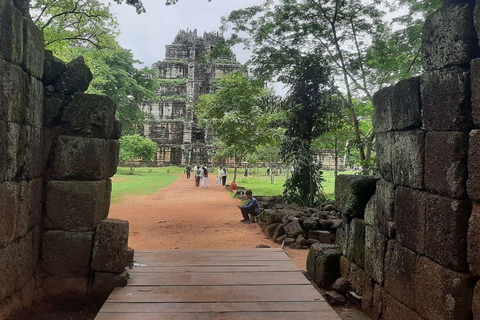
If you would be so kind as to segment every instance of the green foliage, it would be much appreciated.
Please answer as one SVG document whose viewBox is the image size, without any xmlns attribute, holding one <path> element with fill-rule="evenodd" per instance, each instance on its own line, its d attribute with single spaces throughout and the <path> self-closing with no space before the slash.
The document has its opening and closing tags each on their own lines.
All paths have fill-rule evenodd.
<svg viewBox="0 0 480 320">
<path fill-rule="evenodd" d="M 120 162 L 131 161 L 136 159 L 145 160 L 153 160 L 154 157 L 157 150 L 157 144 L 153 141 L 147 138 L 142 138 L 140 135 L 137 134 L 124 136 L 120 139 L 120 147 L 119 158 Z M 131 172 L 133 172 L 133 168 L 131 166 Z"/>
<path fill-rule="evenodd" d="M 186 95 L 171 95 L 167 96 L 159 96 L 158 98 L 159 100 L 168 101 L 185 101 L 186 99 Z"/>
</svg>

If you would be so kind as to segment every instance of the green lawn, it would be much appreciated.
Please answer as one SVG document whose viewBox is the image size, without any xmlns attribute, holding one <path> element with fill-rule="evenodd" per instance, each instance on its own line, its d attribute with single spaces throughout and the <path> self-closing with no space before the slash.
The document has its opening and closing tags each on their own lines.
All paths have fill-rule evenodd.
<svg viewBox="0 0 480 320">
<path fill-rule="evenodd" d="M 146 168 L 146 167 L 135 168 L 133 175 L 129 174 L 131 169 L 123 167 L 119 167 L 112 183 L 112 203 L 117 203 L 122 201 L 125 196 L 151 195 L 161 188 L 165 188 L 172 184 L 177 179 L 179 174 L 183 174 L 183 168 L 175 167 Z"/>
</svg>

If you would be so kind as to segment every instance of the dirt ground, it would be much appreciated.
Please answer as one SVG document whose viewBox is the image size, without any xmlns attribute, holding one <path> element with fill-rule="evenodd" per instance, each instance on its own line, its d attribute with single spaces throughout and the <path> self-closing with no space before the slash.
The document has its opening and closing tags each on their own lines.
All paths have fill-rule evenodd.
<svg viewBox="0 0 480 320">
<path fill-rule="evenodd" d="M 272 247 L 281 247 L 264 236 L 257 224 L 244 224 L 239 222 L 242 218 L 240 211 L 237 206 L 241 204 L 241 200 L 232 198 L 229 192 L 214 184 L 214 177 L 210 177 L 210 187 L 206 189 L 194 186 L 194 179 L 187 180 L 184 176 L 179 176 L 178 180 L 166 189 L 162 189 L 153 195 L 126 198 L 120 203 L 111 205 L 109 218 L 129 220 L 130 226 L 129 246 L 135 249 L 250 249 L 262 244 Z M 292 250 L 284 249 L 299 270 L 304 270 L 308 250 Z"/>
</svg>

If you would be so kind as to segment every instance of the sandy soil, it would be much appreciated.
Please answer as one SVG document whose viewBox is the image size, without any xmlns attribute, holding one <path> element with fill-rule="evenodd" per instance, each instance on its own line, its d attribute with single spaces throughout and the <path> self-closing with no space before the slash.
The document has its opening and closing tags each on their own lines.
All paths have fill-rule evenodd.
<svg viewBox="0 0 480 320">
<path fill-rule="evenodd" d="M 245 224 L 238 222 L 243 219 L 237 206 L 241 204 L 241 200 L 231 198 L 230 193 L 224 189 L 214 184 L 214 177 L 210 177 L 210 188 L 206 189 L 194 187 L 194 179 L 186 180 L 184 176 L 179 176 L 179 179 L 166 189 L 159 190 L 155 195 L 126 198 L 120 203 L 111 205 L 109 218 L 114 218 L 128 220 L 130 224 L 129 246 L 136 249 L 250 249 L 262 244 L 272 247 L 281 247 L 264 236 L 257 224 Z M 305 263 L 308 250 L 284 249 L 299 270 L 305 270 Z"/>
</svg>

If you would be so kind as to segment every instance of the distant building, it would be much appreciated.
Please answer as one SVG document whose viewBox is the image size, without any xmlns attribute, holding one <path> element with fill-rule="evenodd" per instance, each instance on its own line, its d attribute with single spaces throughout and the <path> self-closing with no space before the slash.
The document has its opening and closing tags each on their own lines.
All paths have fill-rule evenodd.
<svg viewBox="0 0 480 320">
<path fill-rule="evenodd" d="M 215 151 L 211 146 L 212 140 L 212 133 L 198 126 L 198 119 L 195 113 L 195 104 L 199 101 L 199 97 L 204 94 L 212 93 L 214 89 L 212 85 L 216 78 L 232 73 L 241 67 L 231 50 L 227 55 L 211 60 L 204 59 L 223 36 L 218 33 L 204 33 L 203 37 L 197 36 L 197 30 L 191 31 L 182 31 L 177 34 L 172 44 L 166 46 L 166 57 L 164 61 L 158 62 L 152 66 L 158 70 L 158 77 L 162 84 L 157 93 L 159 99 L 155 102 L 147 101 L 141 106 L 141 110 L 152 115 L 152 120 L 146 122 L 143 127 L 143 135 L 158 143 L 158 148 L 153 165 L 181 165 L 197 163 L 210 163 Z"/>
<path fill-rule="evenodd" d="M 317 150 L 314 154 L 314 162 L 320 164 L 321 164 L 321 168 L 325 170 L 335 170 L 335 151 L 331 149 L 319 149 L 321 150 Z M 346 170 L 345 162 L 346 164 L 346 157 L 344 156 L 339 156 L 337 162 L 338 160 L 337 166 L 337 170 L 342 171 Z"/>
</svg>

